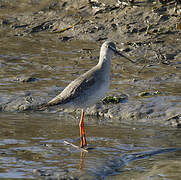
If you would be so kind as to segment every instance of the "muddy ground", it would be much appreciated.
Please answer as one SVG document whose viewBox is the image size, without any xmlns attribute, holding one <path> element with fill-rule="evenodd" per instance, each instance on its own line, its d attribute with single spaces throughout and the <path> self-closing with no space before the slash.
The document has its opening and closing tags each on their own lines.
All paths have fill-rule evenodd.
<svg viewBox="0 0 181 180">
<path fill-rule="evenodd" d="M 114 41 L 121 50 L 135 62 L 128 70 L 127 74 L 134 72 L 134 76 L 125 82 L 133 88 L 123 91 L 124 97 L 117 102 L 108 103 L 99 102 L 95 107 L 87 109 L 87 114 L 99 116 L 125 123 L 131 123 L 144 122 L 154 124 L 160 124 L 176 126 L 180 126 L 181 122 L 181 53 L 181 5 L 177 4 L 173 1 L 163 4 L 157 1 L 136 1 L 132 3 L 128 2 L 112 0 L 93 1 L 93 0 L 66 1 L 46 0 L 39 1 L 35 0 L 27 1 L 20 0 L 10 1 L 12 0 L 0 1 L 0 38 L 10 38 L 19 37 L 24 38 L 47 33 L 51 34 L 55 39 L 61 42 L 74 41 L 82 41 L 92 42 L 100 46 L 105 40 L 110 39 Z M 13 111 L 18 112 L 30 110 L 36 111 L 37 107 L 52 97 L 34 95 L 25 93 L 23 96 L 15 96 L 11 99 L 5 100 L 1 96 L 0 103 L 0 108 L 2 112 Z M 17 83 L 29 83 L 37 80 L 36 77 L 24 77 L 22 73 L 19 78 L 16 79 Z M 0 63 L 1 71 L 5 67 L 5 63 Z M 161 91 L 156 89 L 160 84 L 163 87 Z M 153 74 L 151 78 L 145 78 L 149 73 Z M 140 91 L 139 95 L 135 89 L 139 87 Z M 123 94 L 117 94 L 119 98 Z M 64 110 L 65 114 L 70 110 Z M 77 109 L 75 112 L 81 112 Z M 7 48 L 9 43 L 7 40 Z M 54 92 L 52 96 L 58 92 Z"/>
</svg>

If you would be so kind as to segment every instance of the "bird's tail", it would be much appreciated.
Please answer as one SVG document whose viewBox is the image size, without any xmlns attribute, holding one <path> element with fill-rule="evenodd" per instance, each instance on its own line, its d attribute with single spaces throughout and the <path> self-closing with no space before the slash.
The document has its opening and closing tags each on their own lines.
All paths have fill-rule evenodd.
<svg viewBox="0 0 181 180">
<path fill-rule="evenodd" d="M 49 105 L 46 103 L 41 104 L 38 108 L 38 110 L 42 111 L 48 108 Z"/>
<path fill-rule="evenodd" d="M 46 109 L 51 106 L 55 106 L 60 104 L 60 99 L 56 97 L 56 98 L 53 99 L 47 103 L 44 103 L 40 105 L 38 109 L 41 111 L 45 110 Z"/>
</svg>

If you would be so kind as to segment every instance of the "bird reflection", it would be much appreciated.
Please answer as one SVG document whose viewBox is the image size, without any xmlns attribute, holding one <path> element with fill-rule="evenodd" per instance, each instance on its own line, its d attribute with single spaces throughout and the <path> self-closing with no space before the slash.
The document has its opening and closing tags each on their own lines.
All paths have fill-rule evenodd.
<svg viewBox="0 0 181 180">
<path fill-rule="evenodd" d="M 79 167 L 80 171 L 81 169 L 82 171 L 85 166 L 86 154 L 88 153 L 85 151 L 81 151 L 80 156 L 80 160 Z"/>
</svg>

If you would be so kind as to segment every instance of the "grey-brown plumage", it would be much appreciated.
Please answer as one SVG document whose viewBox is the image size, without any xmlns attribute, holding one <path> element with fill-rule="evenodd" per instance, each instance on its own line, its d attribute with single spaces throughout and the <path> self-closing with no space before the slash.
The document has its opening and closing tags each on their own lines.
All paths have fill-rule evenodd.
<svg viewBox="0 0 181 180">
<path fill-rule="evenodd" d="M 59 105 L 63 107 L 67 107 L 72 106 L 77 108 L 77 107 L 85 109 L 85 108 L 94 104 L 99 100 L 104 97 L 109 88 L 110 75 L 111 57 L 114 50 L 116 51 L 116 48 L 114 43 L 109 41 L 107 41 L 101 46 L 100 56 L 98 64 L 88 71 L 80 76 L 69 84 L 62 92 L 42 107 L 46 107 L 55 105 Z"/>
<path fill-rule="evenodd" d="M 113 53 L 114 52 L 122 56 L 131 61 L 131 60 L 123 55 L 117 51 L 114 43 L 109 41 L 103 43 L 101 47 L 99 60 L 98 64 L 88 71 L 73 81 L 58 95 L 46 104 L 40 107 L 42 108 L 39 109 L 43 109 L 49 106 L 58 105 L 62 107 L 70 107 L 70 106 L 82 108 L 81 118 L 79 123 L 80 129 L 80 136 L 81 142 L 80 146 L 82 147 L 86 147 L 87 143 L 85 134 L 84 121 L 84 111 L 87 107 L 92 105 L 105 96 L 109 88 L 110 80 L 111 57 Z"/>
</svg>

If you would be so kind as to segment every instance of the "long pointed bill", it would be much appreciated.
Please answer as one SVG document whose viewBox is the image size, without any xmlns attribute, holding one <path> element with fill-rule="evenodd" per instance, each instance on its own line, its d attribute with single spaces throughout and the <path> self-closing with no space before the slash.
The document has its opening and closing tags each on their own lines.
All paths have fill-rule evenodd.
<svg viewBox="0 0 181 180">
<path fill-rule="evenodd" d="M 131 59 L 124 55 L 120 52 L 115 49 L 116 48 L 110 47 L 114 52 L 114 53 L 119 55 L 123 57 L 133 63 L 135 63 L 135 62 L 131 60 Z"/>
</svg>

